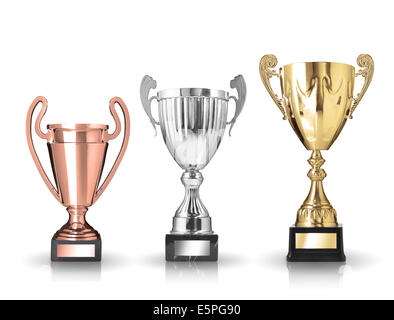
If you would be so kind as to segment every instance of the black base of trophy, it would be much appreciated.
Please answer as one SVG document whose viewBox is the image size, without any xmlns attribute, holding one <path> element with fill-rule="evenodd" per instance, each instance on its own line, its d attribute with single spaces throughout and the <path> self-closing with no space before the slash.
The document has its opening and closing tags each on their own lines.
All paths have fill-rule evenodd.
<svg viewBox="0 0 394 320">
<path fill-rule="evenodd" d="M 51 261 L 70 261 L 74 262 L 93 261 L 101 261 L 101 239 L 88 241 L 72 241 L 58 240 L 52 239 L 51 244 Z"/>
<path fill-rule="evenodd" d="M 166 261 L 217 261 L 218 257 L 218 235 L 213 234 L 211 235 L 185 235 L 167 234 L 165 242 L 166 246 L 165 250 L 166 254 Z"/>
<path fill-rule="evenodd" d="M 331 262 L 346 261 L 343 246 L 343 230 L 342 225 L 334 227 L 298 227 L 294 225 L 290 227 L 289 244 L 289 252 L 287 256 L 287 261 L 292 262 Z"/>
</svg>

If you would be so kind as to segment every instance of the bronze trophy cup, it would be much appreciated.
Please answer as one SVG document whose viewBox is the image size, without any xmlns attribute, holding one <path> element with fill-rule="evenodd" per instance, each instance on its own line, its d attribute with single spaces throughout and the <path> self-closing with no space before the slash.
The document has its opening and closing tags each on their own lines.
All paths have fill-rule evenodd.
<svg viewBox="0 0 394 320">
<path fill-rule="evenodd" d="M 89 207 L 97 201 L 104 191 L 113 177 L 122 159 L 128 144 L 130 125 L 129 114 L 125 104 L 120 98 L 113 98 L 110 102 L 110 111 L 115 120 L 116 126 L 114 133 L 110 134 L 108 125 L 90 124 L 75 124 L 71 125 L 59 124 L 49 124 L 46 133 L 42 132 L 40 128 L 41 121 L 47 109 L 47 100 L 43 97 L 37 97 L 30 106 L 26 121 L 26 131 L 29 150 L 40 174 L 50 191 L 59 202 L 66 207 L 69 214 L 69 221 L 52 237 L 51 248 L 51 261 L 101 261 L 101 238 L 99 233 L 86 222 L 85 215 Z M 121 107 L 124 117 L 125 128 L 122 147 L 108 175 L 99 187 L 109 142 L 120 134 L 121 128 L 120 120 L 115 110 L 116 102 Z M 46 139 L 56 187 L 52 185 L 39 159 L 34 146 L 32 136 L 32 124 L 33 112 L 40 102 L 42 107 L 35 122 L 35 132 L 41 139 Z"/>
</svg>

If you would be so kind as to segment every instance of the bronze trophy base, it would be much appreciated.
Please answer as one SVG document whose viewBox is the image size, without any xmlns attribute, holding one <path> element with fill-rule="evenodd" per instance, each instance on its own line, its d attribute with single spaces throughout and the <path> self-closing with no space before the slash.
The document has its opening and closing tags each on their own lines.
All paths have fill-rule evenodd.
<svg viewBox="0 0 394 320">
<path fill-rule="evenodd" d="M 72 262 L 95 261 L 101 261 L 101 257 L 102 247 L 101 239 L 85 241 L 78 241 L 56 240 L 53 238 L 51 242 L 51 261 L 68 261 Z"/>
<path fill-rule="evenodd" d="M 294 225 L 290 227 L 289 244 L 289 252 L 287 256 L 287 261 L 292 262 L 331 262 L 346 261 L 343 246 L 343 229 L 341 224 L 335 227 L 298 227 Z"/>
</svg>

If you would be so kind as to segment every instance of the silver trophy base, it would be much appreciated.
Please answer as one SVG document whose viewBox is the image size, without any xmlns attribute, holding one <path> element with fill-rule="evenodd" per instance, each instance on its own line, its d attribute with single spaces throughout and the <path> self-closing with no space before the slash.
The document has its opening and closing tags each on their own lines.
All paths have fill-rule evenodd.
<svg viewBox="0 0 394 320">
<path fill-rule="evenodd" d="M 165 242 L 166 246 L 166 261 L 218 261 L 218 235 L 214 234 L 205 235 L 177 234 L 167 234 Z"/>
</svg>

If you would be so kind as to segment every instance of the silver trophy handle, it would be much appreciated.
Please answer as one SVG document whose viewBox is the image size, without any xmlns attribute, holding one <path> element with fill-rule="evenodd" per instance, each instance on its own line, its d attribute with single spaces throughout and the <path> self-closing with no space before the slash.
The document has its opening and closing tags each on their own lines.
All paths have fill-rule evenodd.
<svg viewBox="0 0 394 320">
<path fill-rule="evenodd" d="M 155 89 L 157 85 L 157 82 L 153 78 L 148 75 L 145 75 L 142 80 L 140 87 L 140 98 L 145 111 L 149 118 L 151 123 L 153 126 L 155 130 L 155 135 L 156 137 L 157 133 L 156 125 L 160 125 L 160 123 L 154 119 L 152 115 L 151 108 L 151 104 L 153 100 L 158 100 L 157 96 L 153 96 L 149 98 L 149 93 L 151 89 Z"/>
<path fill-rule="evenodd" d="M 237 75 L 230 83 L 230 87 L 237 90 L 238 96 L 238 98 L 234 96 L 230 96 L 229 99 L 233 99 L 235 101 L 236 105 L 235 114 L 231 121 L 230 121 L 226 123 L 231 125 L 229 131 L 229 136 L 231 136 L 231 132 L 234 125 L 236 121 L 244 106 L 246 97 L 246 83 L 243 76 L 241 75 Z"/>
</svg>

